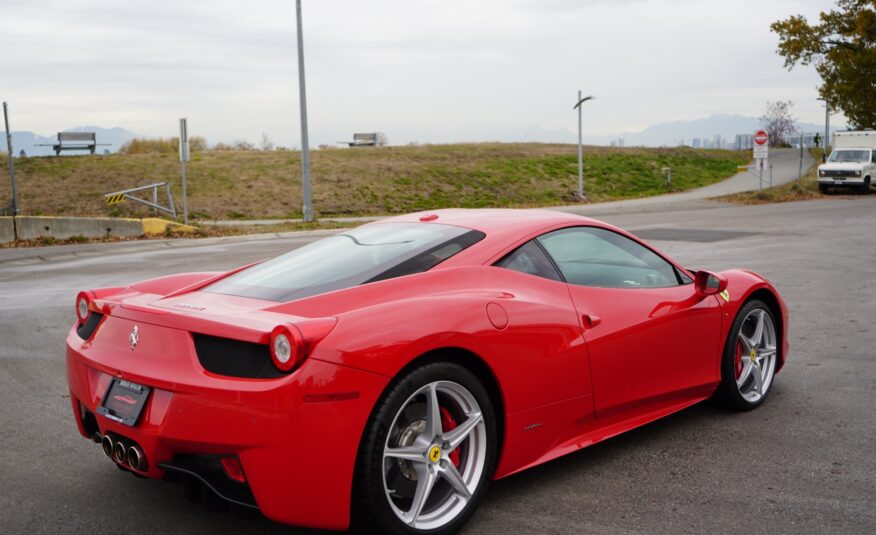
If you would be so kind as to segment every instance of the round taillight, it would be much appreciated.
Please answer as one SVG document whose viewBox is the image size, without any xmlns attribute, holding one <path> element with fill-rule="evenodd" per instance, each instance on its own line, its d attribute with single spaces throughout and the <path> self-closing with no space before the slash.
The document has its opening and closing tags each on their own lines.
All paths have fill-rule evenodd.
<svg viewBox="0 0 876 535">
<path fill-rule="evenodd" d="M 271 356 L 275 366 L 282 371 L 289 371 L 297 365 L 301 358 L 301 339 L 300 334 L 296 328 L 287 326 L 278 326 L 272 331 L 270 339 L 270 348 Z"/>
<path fill-rule="evenodd" d="M 291 344 L 288 338 L 285 334 L 278 334 L 275 338 L 273 348 L 275 357 L 280 364 L 283 365 L 287 364 L 291 358 Z"/>
<path fill-rule="evenodd" d="M 80 322 L 84 323 L 89 315 L 90 299 L 89 295 L 85 292 L 80 292 L 76 300 L 76 313 L 77 317 Z"/>
</svg>

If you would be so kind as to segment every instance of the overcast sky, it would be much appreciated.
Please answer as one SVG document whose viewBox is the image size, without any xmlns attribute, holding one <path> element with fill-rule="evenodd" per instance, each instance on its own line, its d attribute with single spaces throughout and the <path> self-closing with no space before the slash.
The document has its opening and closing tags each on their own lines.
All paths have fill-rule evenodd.
<svg viewBox="0 0 876 535">
<path fill-rule="evenodd" d="M 610 134 L 639 130 L 656 123 L 699 118 L 720 112 L 760 116 L 768 99 L 793 100 L 795 116 L 806 122 L 823 123 L 823 109 L 815 99 L 819 79 L 811 67 L 788 72 L 775 52 L 778 38 L 768 30 L 771 22 L 799 13 L 813 19 L 833 1 L 798 0 L 303 0 L 308 103 L 312 145 L 349 139 L 354 131 L 384 131 L 392 142 L 444 142 L 501 139 L 502 133 L 536 128 L 576 130 L 577 120 L 572 108 L 578 88 L 599 98 L 585 107 L 585 133 Z M 0 43 L 0 97 L 12 107 L 12 129 L 48 134 L 77 125 L 120 126 L 147 136 L 175 136 L 179 116 L 189 117 L 191 135 L 203 135 L 211 141 L 259 140 L 264 132 L 280 145 L 299 146 L 299 127 L 294 0 L 150 0 L 144 3 L 109 0 L 2 0 L 3 39 Z"/>
</svg>

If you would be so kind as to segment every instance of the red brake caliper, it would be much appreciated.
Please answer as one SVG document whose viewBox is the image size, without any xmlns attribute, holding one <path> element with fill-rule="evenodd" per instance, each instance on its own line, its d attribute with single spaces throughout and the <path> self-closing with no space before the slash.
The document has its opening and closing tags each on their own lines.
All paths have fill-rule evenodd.
<svg viewBox="0 0 876 535">
<path fill-rule="evenodd" d="M 451 430 L 457 427 L 457 423 L 449 411 L 445 407 L 441 406 L 440 409 L 443 431 L 446 432 Z M 460 464 L 460 453 L 458 448 L 450 452 L 449 456 L 452 463 L 458 468 Z"/>
<path fill-rule="evenodd" d="M 743 347 L 741 341 L 737 341 L 737 346 L 735 360 L 735 375 L 737 379 L 740 377 L 743 369 L 742 359 Z"/>
</svg>

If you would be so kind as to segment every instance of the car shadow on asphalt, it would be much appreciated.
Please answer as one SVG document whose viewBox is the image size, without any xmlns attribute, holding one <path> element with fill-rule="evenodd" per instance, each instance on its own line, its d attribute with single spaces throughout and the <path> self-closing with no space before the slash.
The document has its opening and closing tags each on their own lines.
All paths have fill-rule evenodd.
<svg viewBox="0 0 876 535">
<path fill-rule="evenodd" d="M 654 422 L 554 460 L 492 483 L 481 508 L 524 501 L 533 490 L 562 484 L 566 481 L 590 477 L 604 465 L 615 464 L 630 456 L 639 456 L 653 449 L 655 443 L 666 444 L 695 435 L 725 418 L 743 417 L 740 413 L 726 410 L 706 401 Z M 206 511 L 202 505 L 184 501 L 182 487 L 161 482 L 143 487 L 138 480 L 139 492 L 151 494 L 147 503 L 166 509 L 167 517 L 182 520 L 183 524 L 200 530 L 213 528 L 228 532 L 299 535 L 313 535 L 335 533 L 287 526 L 269 520 L 255 510 L 232 506 L 227 512 L 213 513 Z"/>
</svg>

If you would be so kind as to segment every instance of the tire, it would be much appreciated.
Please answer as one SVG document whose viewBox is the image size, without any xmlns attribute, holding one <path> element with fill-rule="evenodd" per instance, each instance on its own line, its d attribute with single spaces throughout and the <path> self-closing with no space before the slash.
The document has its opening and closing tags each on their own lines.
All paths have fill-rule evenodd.
<svg viewBox="0 0 876 535">
<path fill-rule="evenodd" d="M 734 320 L 723 352 L 721 366 L 721 382 L 716 393 L 716 400 L 726 407 L 736 410 L 751 410 L 761 405 L 769 395 L 774 381 L 780 343 L 780 335 L 771 309 L 765 302 L 754 299 L 744 304 Z"/>
<path fill-rule="evenodd" d="M 829 192 L 828 190 L 828 186 L 823 184 L 819 184 L 818 187 L 820 193 L 827 195 Z"/>
<path fill-rule="evenodd" d="M 871 181 L 870 177 L 866 177 L 864 183 L 856 189 L 856 192 L 861 195 L 866 195 L 869 191 L 871 183 Z"/>
<path fill-rule="evenodd" d="M 442 535 L 456 532 L 472 515 L 486 491 L 496 463 L 498 448 L 498 430 L 493 405 L 487 390 L 472 372 L 456 364 L 440 361 L 416 367 L 396 378 L 378 402 L 366 427 L 360 447 L 355 475 L 352 518 L 353 531 L 361 533 L 421 534 Z M 423 482 L 434 482 L 416 513 L 417 499 L 429 485 Z M 427 417 L 436 400 L 441 418 Z M 384 452 L 399 453 L 403 447 L 408 458 L 400 459 Z M 438 439 L 425 438 L 436 431 Z M 439 427 L 431 427 L 431 420 L 439 422 Z"/>
</svg>

